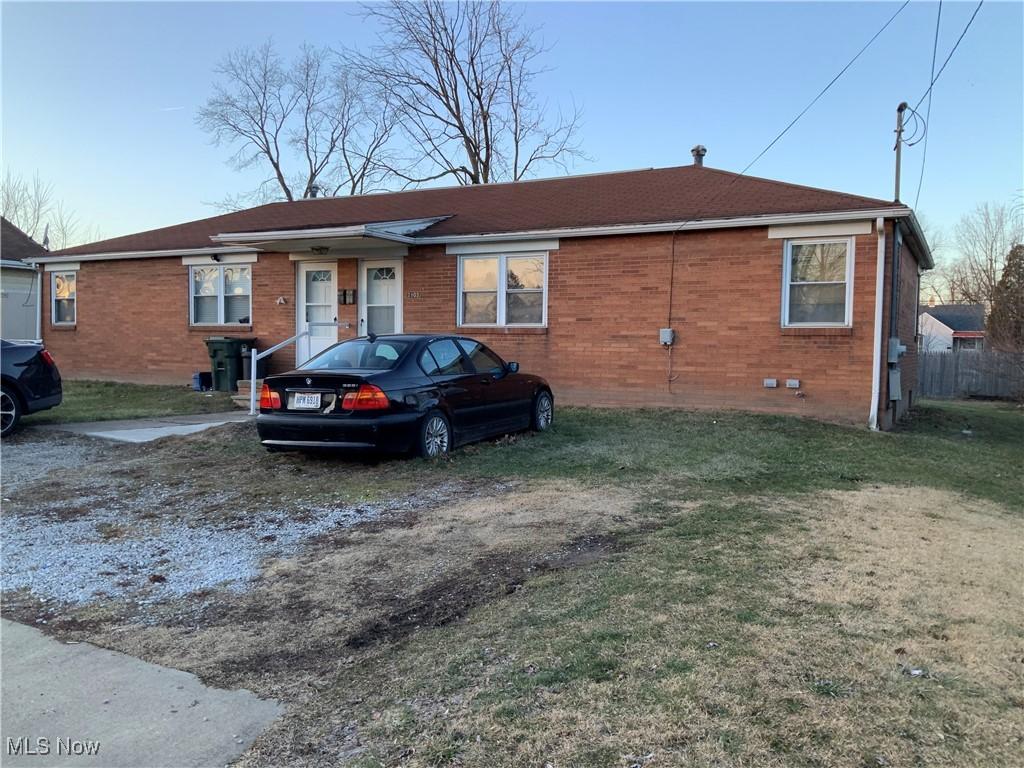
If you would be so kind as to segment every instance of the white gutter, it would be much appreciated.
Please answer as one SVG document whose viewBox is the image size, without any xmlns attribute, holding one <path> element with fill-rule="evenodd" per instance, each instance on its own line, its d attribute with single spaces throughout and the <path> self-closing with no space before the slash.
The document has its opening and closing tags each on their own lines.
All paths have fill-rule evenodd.
<svg viewBox="0 0 1024 768">
<path fill-rule="evenodd" d="M 36 271 L 34 266 L 26 262 L 17 260 L 7 259 L 0 259 L 0 267 L 12 269 L 19 269 L 23 270 Z"/>
<path fill-rule="evenodd" d="M 354 225 L 352 226 L 295 230 L 296 229 L 255 232 L 225 233 L 209 236 L 212 241 L 220 243 L 253 243 L 277 240 L 314 239 L 329 237 L 360 237 L 366 235 L 366 225 Z"/>
<path fill-rule="evenodd" d="M 912 210 L 907 218 L 911 231 L 923 250 L 924 264 L 924 269 L 931 269 L 935 267 L 934 258 L 929 245 L 915 213 Z"/>
<path fill-rule="evenodd" d="M 430 236 L 415 237 L 413 242 L 417 244 L 440 244 L 502 240 L 518 240 L 619 235 L 746 227 L 842 221 L 871 220 L 877 217 L 904 217 L 910 215 L 910 210 L 903 205 L 884 208 L 858 211 L 842 211 L 819 213 L 778 214 L 757 216 L 696 220 L 690 220 L 637 224 L 566 228 L 478 234 Z"/>
<path fill-rule="evenodd" d="M 213 234 L 210 239 L 219 243 L 257 243 L 281 240 L 294 240 L 332 238 L 367 237 L 384 239 L 404 243 L 414 243 L 420 241 L 407 235 L 420 231 L 449 217 L 438 217 L 378 222 L 350 226 L 229 233 Z"/>
<path fill-rule="evenodd" d="M 258 249 L 247 247 L 224 247 L 211 247 L 142 251 L 107 252 L 92 254 L 78 254 L 54 255 L 33 258 L 29 262 L 37 264 L 126 259 L 158 258 L 199 255 L 256 254 Z"/>
<path fill-rule="evenodd" d="M 874 330 L 872 373 L 872 385 L 871 402 L 868 425 L 871 430 L 878 431 L 878 411 L 880 396 L 882 333 L 884 290 L 885 256 L 885 240 L 884 217 L 878 217 L 875 224 L 877 232 L 877 247 Z"/>
</svg>

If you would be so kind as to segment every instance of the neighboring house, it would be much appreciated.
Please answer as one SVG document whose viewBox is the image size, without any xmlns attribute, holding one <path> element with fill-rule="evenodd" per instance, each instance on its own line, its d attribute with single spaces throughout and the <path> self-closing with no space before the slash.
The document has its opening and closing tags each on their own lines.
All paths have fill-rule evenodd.
<svg viewBox="0 0 1024 768">
<path fill-rule="evenodd" d="M 272 356 L 271 371 L 288 369 L 337 340 L 371 332 L 459 332 L 482 339 L 506 358 L 550 379 L 561 403 L 754 409 L 889 426 L 907 408 L 916 387 L 916 314 L 919 270 L 932 267 L 929 250 L 911 209 L 899 203 L 751 177 L 704 167 L 696 150 L 695 165 L 529 181 L 282 202 L 63 250 L 44 258 L 44 337 L 68 376 L 184 384 L 195 370 L 209 369 L 204 337 L 223 334 L 254 337 L 263 349 L 308 329 L 310 336 Z M 664 328 L 674 329 L 674 345 L 661 344 Z"/>
<path fill-rule="evenodd" d="M 985 310 L 982 304 L 963 305 L 952 304 L 928 306 L 920 310 L 919 329 L 921 351 L 926 352 L 974 350 L 980 350 L 984 348 L 985 326 Z"/>
<path fill-rule="evenodd" d="M 27 262 L 48 254 L 47 250 L 6 219 L 0 216 L 0 337 L 10 340 L 40 339 L 39 318 L 39 283 L 36 267 Z"/>
</svg>

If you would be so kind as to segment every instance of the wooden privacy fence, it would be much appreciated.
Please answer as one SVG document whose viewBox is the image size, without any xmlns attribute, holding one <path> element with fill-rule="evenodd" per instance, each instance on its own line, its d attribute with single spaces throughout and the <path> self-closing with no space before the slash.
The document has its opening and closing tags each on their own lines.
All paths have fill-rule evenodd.
<svg viewBox="0 0 1024 768">
<path fill-rule="evenodd" d="M 987 350 L 979 351 L 966 351 L 923 352 L 918 355 L 918 372 L 919 394 L 924 397 L 948 398 L 982 397 L 1016 399 L 1024 395 L 1024 356 Z"/>
</svg>

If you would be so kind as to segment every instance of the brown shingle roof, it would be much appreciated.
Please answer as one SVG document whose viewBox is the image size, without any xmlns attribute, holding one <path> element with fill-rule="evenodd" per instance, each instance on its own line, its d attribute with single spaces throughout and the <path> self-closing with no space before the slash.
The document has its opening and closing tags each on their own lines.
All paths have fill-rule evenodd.
<svg viewBox="0 0 1024 768">
<path fill-rule="evenodd" d="M 22 261 L 49 254 L 46 249 L 5 218 L 0 216 L 0 257 L 6 260 L 15 260 Z"/>
<path fill-rule="evenodd" d="M 687 166 L 557 178 L 501 184 L 423 189 L 402 192 L 273 203 L 237 212 L 70 248 L 60 252 L 67 255 L 209 247 L 212 234 L 340 226 L 444 216 L 450 217 L 420 232 L 417 236 L 433 236 L 496 233 L 576 227 L 620 225 L 778 214 L 864 210 L 893 205 L 887 201 L 774 181 L 693 165 Z"/>
</svg>

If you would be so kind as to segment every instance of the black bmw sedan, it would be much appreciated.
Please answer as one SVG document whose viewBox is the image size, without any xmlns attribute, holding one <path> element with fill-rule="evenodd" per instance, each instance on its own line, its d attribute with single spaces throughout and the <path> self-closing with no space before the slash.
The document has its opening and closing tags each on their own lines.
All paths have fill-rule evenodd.
<svg viewBox="0 0 1024 768">
<path fill-rule="evenodd" d="M 0 389 L 0 437 L 6 437 L 16 429 L 23 415 L 55 407 L 62 402 L 62 380 L 58 369 L 50 352 L 40 343 L 0 340 L 0 378 L 2 382 Z"/>
<path fill-rule="evenodd" d="M 524 429 L 546 430 L 553 423 L 553 394 L 541 377 L 520 373 L 517 362 L 506 362 L 479 341 L 459 336 L 431 335 L 373 335 L 336 343 L 292 372 L 266 377 L 262 388 L 257 428 L 262 444 L 271 450 L 338 448 L 396 453 L 414 451 L 425 457 L 436 457 L 461 444 Z"/>
</svg>

